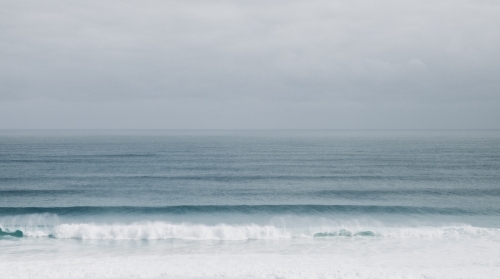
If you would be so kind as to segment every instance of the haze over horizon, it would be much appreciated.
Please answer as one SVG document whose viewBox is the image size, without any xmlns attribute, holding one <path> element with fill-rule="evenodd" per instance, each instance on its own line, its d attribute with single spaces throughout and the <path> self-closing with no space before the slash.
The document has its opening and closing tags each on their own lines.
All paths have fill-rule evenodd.
<svg viewBox="0 0 500 279">
<path fill-rule="evenodd" d="M 0 129 L 500 129 L 500 1 L 376 1 L 274 1 L 81 1 L 0 0 Z"/>
</svg>

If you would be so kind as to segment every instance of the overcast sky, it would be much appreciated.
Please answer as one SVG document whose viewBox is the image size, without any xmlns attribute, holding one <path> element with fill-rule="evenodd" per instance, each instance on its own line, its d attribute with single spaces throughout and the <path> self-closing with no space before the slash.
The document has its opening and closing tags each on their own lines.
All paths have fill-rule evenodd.
<svg viewBox="0 0 500 279">
<path fill-rule="evenodd" d="M 38 128 L 107 129 L 253 129 L 257 128 L 298 129 L 409 129 L 500 128 L 500 1 L 464 0 L 330 0 L 285 1 L 277 0 L 190 1 L 68 0 L 0 0 L 0 129 Z"/>
</svg>

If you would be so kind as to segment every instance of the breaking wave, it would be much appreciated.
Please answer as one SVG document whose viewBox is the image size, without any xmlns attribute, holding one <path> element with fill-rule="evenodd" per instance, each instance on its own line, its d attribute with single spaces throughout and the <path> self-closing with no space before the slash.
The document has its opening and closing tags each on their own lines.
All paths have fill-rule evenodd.
<svg viewBox="0 0 500 279">
<path fill-rule="evenodd" d="M 448 237 L 467 237 L 500 236 L 500 229 L 475 227 L 467 224 L 435 227 L 429 226 L 401 227 L 380 225 L 376 226 L 366 226 L 350 223 L 331 225 L 290 226 L 270 224 L 266 225 L 252 224 L 228 224 L 222 223 L 213 225 L 186 223 L 173 223 L 161 221 L 146 221 L 127 223 L 58 223 L 57 216 L 53 216 L 44 223 L 37 222 L 19 223 L 0 223 L 0 228 L 6 236 L 20 230 L 23 237 L 35 237 L 42 238 L 46 237 L 64 239 L 129 240 L 151 240 L 174 239 L 199 240 L 250 240 L 265 239 L 324 238 L 425 238 Z"/>
</svg>

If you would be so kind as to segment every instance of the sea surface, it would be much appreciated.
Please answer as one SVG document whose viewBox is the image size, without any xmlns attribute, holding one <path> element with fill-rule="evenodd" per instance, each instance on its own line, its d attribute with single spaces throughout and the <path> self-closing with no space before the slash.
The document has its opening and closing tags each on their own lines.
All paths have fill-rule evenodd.
<svg viewBox="0 0 500 279">
<path fill-rule="evenodd" d="M 114 131 L 24 131 L 2 130 L 0 137 L 0 275 L 6 278 L 500 278 L 500 131 L 467 130 L 433 131 Z"/>
</svg>

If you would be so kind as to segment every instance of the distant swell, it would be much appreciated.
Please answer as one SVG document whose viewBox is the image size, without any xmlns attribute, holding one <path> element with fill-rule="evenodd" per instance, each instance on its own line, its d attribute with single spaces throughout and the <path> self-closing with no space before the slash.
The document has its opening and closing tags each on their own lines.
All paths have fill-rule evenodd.
<svg viewBox="0 0 500 279">
<path fill-rule="evenodd" d="M 326 213 L 387 214 L 433 214 L 456 215 L 493 214 L 500 214 L 499 210 L 468 210 L 457 208 L 423 207 L 403 206 L 384 206 L 342 205 L 204 205 L 196 206 L 191 206 L 142 207 L 131 207 L 125 206 L 111 207 L 94 207 L 90 206 L 74 207 L 0 207 L 0 216 L 12 215 L 35 214 L 48 213 L 62 215 L 89 215 L 112 214 L 215 214 L 234 213 L 245 214 L 305 214 Z"/>
<path fill-rule="evenodd" d="M 325 190 L 306 190 L 302 191 L 298 190 L 285 193 L 283 195 L 294 197 L 297 196 L 322 197 L 327 197 L 353 199 L 375 199 L 379 197 L 417 196 L 442 197 L 477 197 L 500 196 L 500 188 L 461 188 L 457 189 L 379 189 L 349 190 L 345 189 Z M 32 197 L 53 196 L 84 196 L 95 195 L 95 189 L 90 190 L 88 189 L 0 189 L 0 196 L 5 197 L 24 197 L 28 196 Z M 231 190 L 231 195 L 238 196 L 252 196 L 262 194 L 239 189 L 241 190 Z M 115 196 L 121 193 L 113 189 L 99 189 L 99 195 L 110 196 Z M 157 195 L 168 195 L 173 190 L 163 189 L 148 189 L 149 193 Z M 4 178 L 0 177 L 0 181 L 9 182 L 28 178 Z M 87 177 L 75 177 L 71 180 L 81 180 L 90 179 Z M 40 178 L 37 181 L 45 179 L 61 179 L 59 178 Z M 111 177 L 99 177 L 94 179 L 105 179 Z"/>
</svg>

